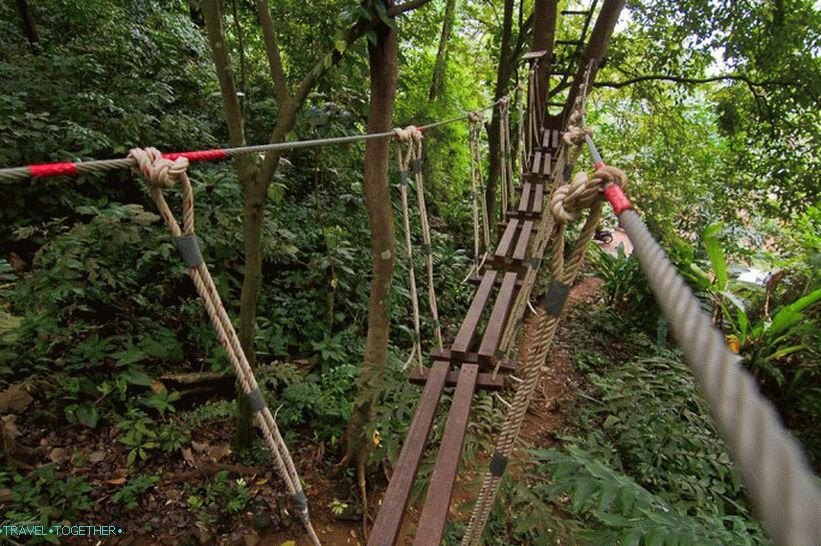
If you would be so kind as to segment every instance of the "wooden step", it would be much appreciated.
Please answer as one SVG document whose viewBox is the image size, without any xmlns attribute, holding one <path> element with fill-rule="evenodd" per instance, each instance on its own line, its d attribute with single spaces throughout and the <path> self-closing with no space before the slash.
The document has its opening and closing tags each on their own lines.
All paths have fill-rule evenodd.
<svg viewBox="0 0 821 546">
<path fill-rule="evenodd" d="M 493 373 L 479 373 L 477 377 L 476 389 L 492 391 L 496 391 L 504 389 L 507 375 L 499 372 L 494 379 Z M 409 382 L 415 384 L 426 384 L 431 374 L 430 368 L 420 368 L 416 365 L 409 375 Z M 458 383 L 459 371 L 451 371 L 447 373 L 446 386 L 454 386 Z"/>
<path fill-rule="evenodd" d="M 368 541 L 368 546 L 386 546 L 395 544 L 404 516 L 411 490 L 435 415 L 438 404 L 448 375 L 449 363 L 444 361 L 435 361 L 430 369 L 425 385 L 389 484 Z"/>
<path fill-rule="evenodd" d="M 519 204 L 517 210 L 520 213 L 527 212 L 531 209 L 529 208 L 530 201 L 532 186 L 531 182 L 525 182 L 522 187 L 522 189 Z"/>
<path fill-rule="evenodd" d="M 478 353 L 478 359 L 480 363 L 486 363 L 490 365 L 494 365 L 497 359 L 497 353 L 505 325 L 508 313 L 513 304 L 515 293 L 515 282 L 517 278 L 517 274 L 512 272 L 506 274 L 487 324 Z"/>
<path fill-rule="evenodd" d="M 472 283 L 477 285 L 481 283 L 483 277 L 477 275 L 473 275 L 468 278 L 468 282 Z M 497 276 L 494 282 L 494 285 L 499 286 L 503 283 L 503 277 Z M 521 287 L 523 283 L 522 279 L 517 279 L 516 284 L 517 289 Z"/>
<path fill-rule="evenodd" d="M 435 349 L 430 352 L 430 358 L 433 360 L 445 360 L 454 363 L 465 363 L 478 364 L 484 369 L 492 370 L 495 366 L 495 362 L 491 365 L 484 359 L 481 363 L 478 353 L 470 352 L 463 355 L 456 355 L 449 349 Z M 500 362 L 499 369 L 505 373 L 512 373 L 518 368 L 518 362 L 514 360 L 508 360 Z"/>
<path fill-rule="evenodd" d="M 530 238 L 534 223 L 532 220 L 524 220 L 522 229 L 519 234 L 512 258 L 519 261 L 523 261 L 529 246 Z"/>
<path fill-rule="evenodd" d="M 518 219 L 512 219 L 506 226 L 494 253 L 495 256 L 501 258 L 505 258 L 509 253 L 513 243 L 517 231 L 520 227 L 520 223 Z"/>
<path fill-rule="evenodd" d="M 458 381 L 441 442 L 417 529 L 414 546 L 440 546 L 446 525 L 453 488 L 457 473 L 477 381 L 478 366 L 474 364 L 464 364 L 461 368 Z"/>
<path fill-rule="evenodd" d="M 454 341 L 451 348 L 453 355 L 464 357 L 467 353 L 473 340 L 484 309 L 488 301 L 498 272 L 491 270 L 484 272 L 482 280 L 476 292 L 469 308 L 466 316 Z"/>
</svg>

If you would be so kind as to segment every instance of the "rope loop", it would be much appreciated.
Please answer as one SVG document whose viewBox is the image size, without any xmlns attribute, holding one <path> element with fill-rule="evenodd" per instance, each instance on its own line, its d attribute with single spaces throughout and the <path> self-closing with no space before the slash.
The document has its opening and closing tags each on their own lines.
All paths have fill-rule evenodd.
<svg viewBox="0 0 821 546">
<path fill-rule="evenodd" d="M 583 171 L 578 173 L 571 182 L 558 187 L 551 198 L 551 210 L 555 218 L 562 223 L 566 223 L 576 220 L 584 209 L 589 208 L 602 199 L 605 186 L 611 184 L 615 184 L 625 190 L 627 182 L 626 174 L 618 168 L 610 166 L 603 166 L 590 175 Z"/>
<path fill-rule="evenodd" d="M 161 153 L 157 148 L 149 147 L 144 149 L 140 148 L 134 148 L 129 151 L 128 157 L 134 158 L 138 165 L 133 169 L 136 174 L 141 174 L 150 186 L 158 188 L 170 188 L 174 186 L 176 180 L 185 173 L 189 165 L 189 160 L 185 157 L 180 156 L 174 160 L 163 158 Z"/>
<path fill-rule="evenodd" d="M 577 146 L 583 143 L 586 135 L 593 136 L 593 130 L 589 127 L 585 127 L 581 128 L 577 126 L 569 126 L 567 130 L 564 133 L 562 138 L 568 146 Z"/>
<path fill-rule="evenodd" d="M 404 128 L 394 128 L 393 133 L 400 142 L 404 144 L 421 141 L 422 137 L 422 131 L 415 126 L 410 125 Z"/>
<path fill-rule="evenodd" d="M 483 122 L 484 121 L 484 117 L 482 113 L 483 112 L 476 111 L 468 113 L 468 120 L 473 124 L 479 124 Z"/>
</svg>

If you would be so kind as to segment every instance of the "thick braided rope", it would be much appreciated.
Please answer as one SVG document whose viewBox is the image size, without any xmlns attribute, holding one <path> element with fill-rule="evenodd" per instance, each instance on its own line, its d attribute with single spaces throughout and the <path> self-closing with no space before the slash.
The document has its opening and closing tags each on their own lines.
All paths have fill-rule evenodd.
<svg viewBox="0 0 821 546">
<path fill-rule="evenodd" d="M 821 491 L 797 443 L 780 424 L 776 411 L 760 393 L 753 377 L 742 367 L 739 357 L 728 349 L 720 332 L 712 326 L 710 318 L 701 308 L 699 302 L 635 212 L 627 209 L 619 217 L 656 297 L 658 303 L 697 381 L 705 395 L 719 431 L 740 471 L 749 495 L 766 530 L 776 543 L 787 546 L 821 544 Z"/>
<path fill-rule="evenodd" d="M 541 218 L 531 252 L 532 262 L 526 272 L 520 289 L 515 300 L 509 319 L 505 326 L 500 344 L 500 350 L 505 360 L 509 358 L 517 332 L 522 323 L 531 293 L 536 284 L 539 274 L 541 260 L 554 229 L 554 217 L 550 214 L 544 214 Z M 563 136 L 557 160 L 553 167 L 550 178 L 551 184 L 545 195 L 551 196 L 557 189 L 566 173 L 575 163 L 580 154 L 584 143 L 583 134 L 577 134 L 576 127 L 571 125 Z M 584 100 L 577 100 L 574 106 L 574 112 L 584 108 Z M 495 376 L 498 372 L 501 362 L 500 358 L 493 372 Z M 571 120 L 582 119 L 581 115 L 571 114 Z M 554 260 L 562 258 L 561 254 L 554 252 Z M 567 133 L 571 133 L 571 137 L 567 137 Z"/>
<path fill-rule="evenodd" d="M 568 287 L 572 285 L 580 270 L 585 253 L 590 243 L 601 215 L 602 190 L 605 183 L 616 183 L 623 187 L 626 183 L 626 178 L 622 172 L 612 168 L 608 170 L 601 169 L 589 177 L 584 176 L 585 192 L 578 187 L 582 177 L 577 176 L 574 180 L 555 189 L 551 198 L 551 212 L 558 225 L 554 236 L 552 270 L 553 279 Z M 540 307 L 529 320 L 520 345 L 520 356 L 522 381 L 518 386 L 495 447 L 494 459 L 507 461 L 512 453 L 521 430 L 525 415 L 540 380 L 543 367 L 562 313 L 549 314 Z M 478 545 L 501 482 L 501 474 L 491 470 L 486 473 L 461 546 Z M 580 211 L 575 208 L 589 207 L 590 211 L 568 261 L 563 262 L 565 223 L 577 219 Z M 559 209 L 562 214 L 556 214 Z"/>
<path fill-rule="evenodd" d="M 423 356 L 421 346 L 421 337 L 420 314 L 418 299 L 418 292 L 416 283 L 410 222 L 410 217 L 407 192 L 410 182 L 408 171 L 414 150 L 412 144 L 412 127 L 393 129 L 397 139 L 397 160 L 399 165 L 400 179 L 400 194 L 402 206 L 403 222 L 405 241 L 405 250 L 408 270 L 414 330 L 414 340 L 411 352 L 403 368 L 407 368 L 415 358 L 419 367 L 423 368 Z"/>
<path fill-rule="evenodd" d="M 471 179 L 472 212 L 474 241 L 474 263 L 462 283 L 467 282 L 471 275 L 478 273 L 487 258 L 490 244 L 489 237 L 489 228 L 487 220 L 487 211 L 482 173 L 481 156 L 481 144 L 480 140 L 483 117 L 480 112 L 474 112 L 469 118 L 469 155 Z"/>
<path fill-rule="evenodd" d="M 443 345 L 435 287 L 430 224 L 426 206 L 424 190 L 424 181 L 422 165 L 422 153 L 423 149 L 422 142 L 422 132 L 414 128 L 411 134 L 412 140 L 410 146 L 412 150 L 412 161 L 420 222 L 423 239 L 423 253 L 427 274 L 427 290 L 429 307 L 433 323 L 434 334 L 438 347 L 442 349 Z"/>
<path fill-rule="evenodd" d="M 137 163 L 135 171 L 146 179 L 150 194 L 173 236 L 178 239 L 195 236 L 194 221 L 193 192 L 187 173 L 188 159 L 183 157 L 172 160 L 163 158 L 160 152 L 154 148 L 130 150 L 129 156 Z M 258 385 L 208 269 L 203 260 L 189 268 L 189 273 L 202 300 L 220 342 L 233 366 L 245 396 L 262 398 Z M 256 420 L 274 460 L 275 465 L 299 511 L 303 524 L 312 543 L 319 545 L 319 540 L 310 522 L 307 505 L 293 461 L 270 411 L 263 401 L 263 407 L 256 415 Z M 182 193 L 183 227 L 177 222 L 162 193 L 162 188 L 171 188 L 176 181 L 180 182 Z"/>
</svg>

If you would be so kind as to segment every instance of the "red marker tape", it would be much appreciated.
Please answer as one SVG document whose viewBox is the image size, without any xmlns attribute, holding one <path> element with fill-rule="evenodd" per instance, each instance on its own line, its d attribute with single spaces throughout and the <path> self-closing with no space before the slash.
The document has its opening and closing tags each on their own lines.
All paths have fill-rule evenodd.
<svg viewBox="0 0 821 546">
<path fill-rule="evenodd" d="M 634 208 L 632 204 L 619 186 L 615 184 L 611 184 L 605 188 L 604 193 L 611 205 L 616 215 L 618 216 L 626 210 Z"/>
<path fill-rule="evenodd" d="M 61 176 L 69 176 L 76 175 L 78 172 L 76 164 L 71 162 L 66 162 L 62 163 L 50 163 L 29 165 L 28 167 L 32 176 L 37 177 L 44 177 L 42 178 Z"/>
<path fill-rule="evenodd" d="M 227 158 L 228 156 L 225 151 L 218 149 L 212 149 L 210 150 L 205 150 L 185 152 L 167 153 L 162 154 L 162 157 L 173 161 L 180 157 L 184 157 L 193 162 L 202 161 L 207 161 L 223 159 Z"/>
</svg>

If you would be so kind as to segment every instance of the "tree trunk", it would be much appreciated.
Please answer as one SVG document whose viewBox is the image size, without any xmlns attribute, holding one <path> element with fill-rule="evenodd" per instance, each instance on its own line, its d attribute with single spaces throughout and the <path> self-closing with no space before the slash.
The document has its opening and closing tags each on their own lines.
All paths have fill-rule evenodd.
<svg viewBox="0 0 821 546">
<path fill-rule="evenodd" d="M 488 175 L 486 179 L 486 200 L 489 218 L 491 225 L 491 231 L 495 232 L 496 204 L 496 192 L 501 160 L 501 141 L 499 137 L 500 119 L 497 105 L 493 110 L 491 122 L 487 125 L 488 137 Z M 514 0 L 505 0 L 503 22 L 502 37 L 500 46 L 496 85 L 494 91 L 494 102 L 505 95 L 516 59 L 512 59 L 510 55 L 514 4 Z"/>
<path fill-rule="evenodd" d="M 373 443 L 367 434 L 366 427 L 372 420 L 373 408 L 380 392 L 387 369 L 388 343 L 390 319 L 389 301 L 395 261 L 395 233 L 388 178 L 388 167 L 391 141 L 387 139 L 367 140 L 364 158 L 364 191 L 371 233 L 372 275 L 368 317 L 368 327 L 363 364 L 358 383 L 358 390 L 346 434 L 344 464 L 354 463 L 362 476 Z M 381 24 L 376 27 L 377 39 L 376 45 L 369 42 L 370 81 L 371 100 L 368 118 L 368 133 L 388 132 L 392 125 L 397 79 L 397 36 L 390 27 Z"/>
<path fill-rule="evenodd" d="M 546 55 L 541 62 L 537 71 L 538 94 L 534 101 L 544 108 L 547 100 L 550 68 L 552 64 L 556 23 L 557 19 L 558 0 L 535 0 L 534 7 L 534 18 L 533 39 L 531 51 L 547 51 Z M 544 120 L 539 120 L 540 127 Z"/>
<path fill-rule="evenodd" d="M 449 36 L 454 22 L 455 4 L 455 0 L 447 0 L 441 34 L 429 93 L 429 101 L 432 102 L 436 100 L 440 93 L 444 82 L 447 63 L 448 46 Z"/>
<path fill-rule="evenodd" d="M 27 0 L 17 0 L 18 12 L 19 10 L 23 25 L 23 29 L 29 43 L 32 47 L 34 49 L 39 40 L 35 22 L 29 5 Z"/>
</svg>

